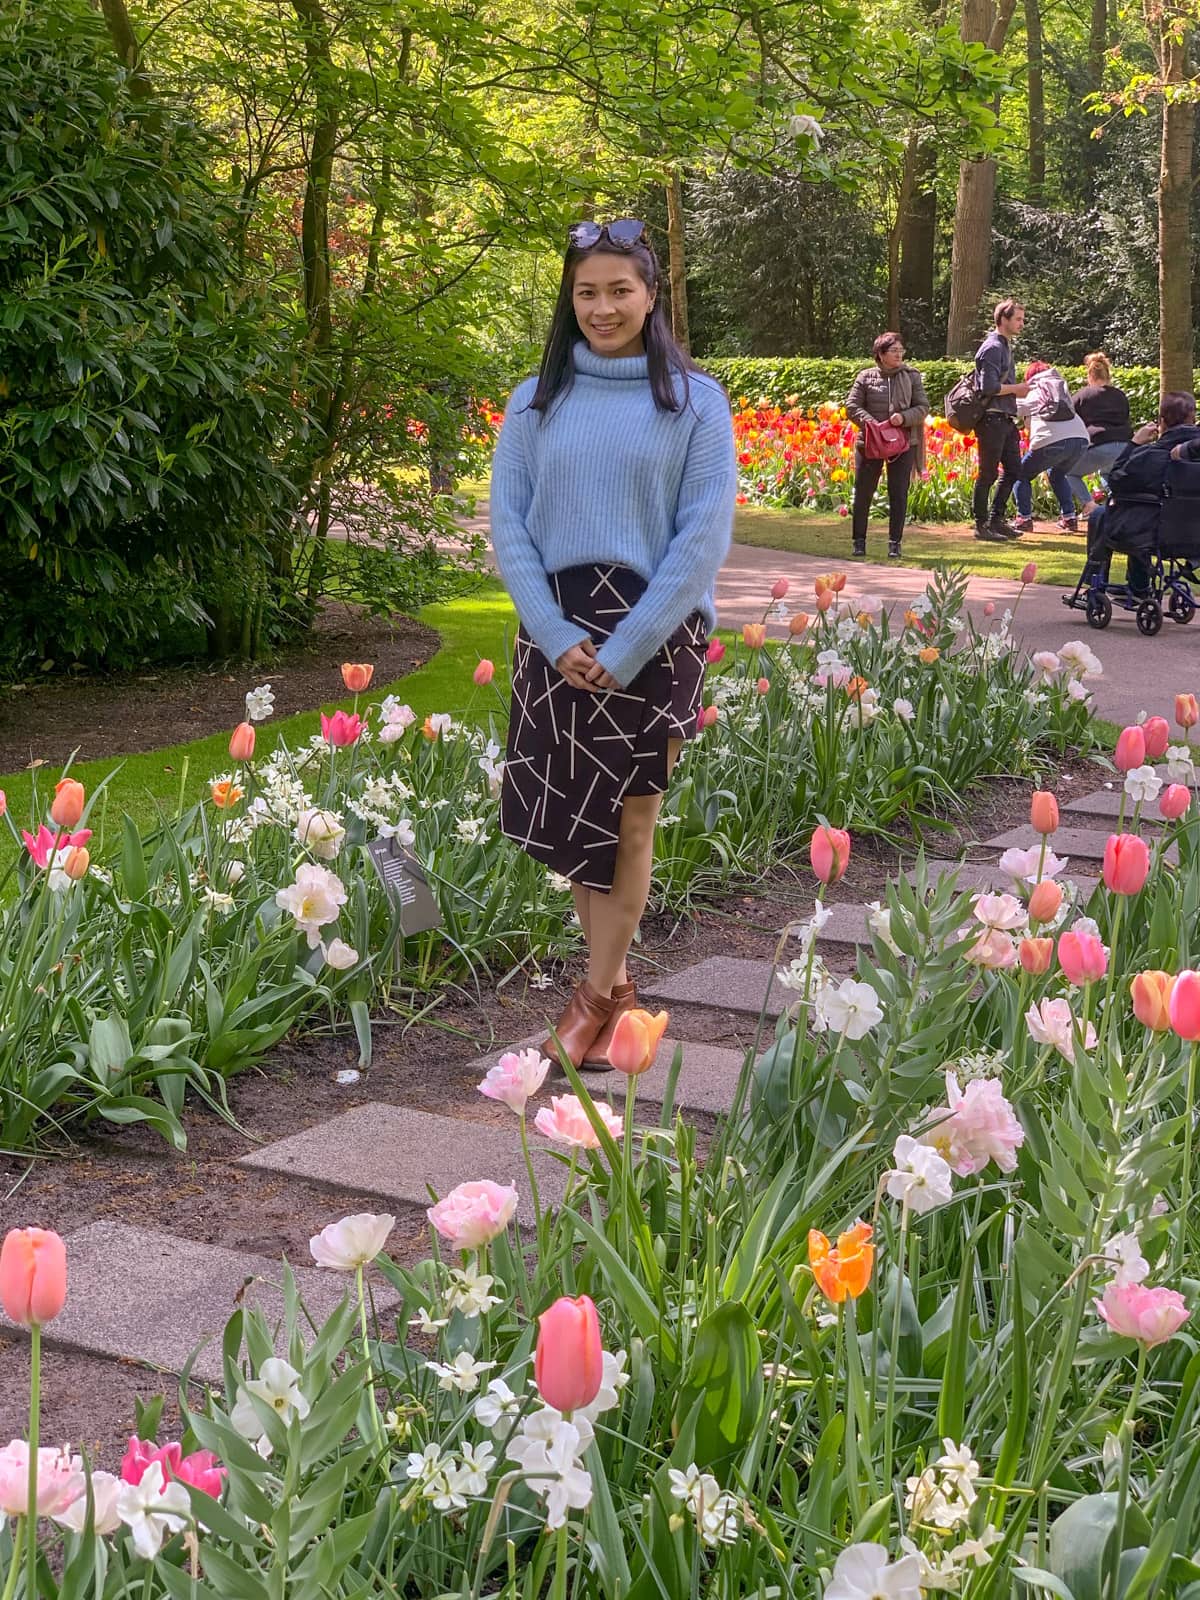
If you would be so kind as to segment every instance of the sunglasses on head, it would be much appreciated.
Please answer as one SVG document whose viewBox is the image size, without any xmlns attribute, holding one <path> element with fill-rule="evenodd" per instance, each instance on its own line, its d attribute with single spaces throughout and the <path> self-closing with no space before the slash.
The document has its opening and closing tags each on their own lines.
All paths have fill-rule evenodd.
<svg viewBox="0 0 1200 1600">
<path fill-rule="evenodd" d="M 621 218 L 605 224 L 599 224 L 593 221 L 582 221 L 575 224 L 569 229 L 568 235 L 571 246 L 578 250 L 590 249 L 604 238 L 617 247 L 624 250 L 630 249 L 643 238 L 645 226 L 642 221 L 630 218 Z"/>
</svg>

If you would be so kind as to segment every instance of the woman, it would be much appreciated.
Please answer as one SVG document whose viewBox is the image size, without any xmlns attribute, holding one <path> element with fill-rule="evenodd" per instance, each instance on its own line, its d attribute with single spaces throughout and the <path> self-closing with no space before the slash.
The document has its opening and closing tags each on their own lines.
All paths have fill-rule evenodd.
<svg viewBox="0 0 1200 1600">
<path fill-rule="evenodd" d="M 907 509 L 908 489 L 913 470 L 923 471 L 925 463 L 924 420 L 930 409 L 920 372 L 904 363 L 905 349 L 899 334 L 887 331 L 876 338 L 873 345 L 874 365 L 858 373 L 844 404 L 848 417 L 860 427 L 860 437 L 855 449 L 855 475 L 852 518 L 852 555 L 862 559 L 866 554 L 866 536 L 869 511 L 883 469 L 886 464 L 889 507 L 888 559 L 899 559 Z M 869 419 L 908 430 L 909 447 L 890 460 L 872 459 L 865 454 L 863 436 Z"/>
<path fill-rule="evenodd" d="M 588 950 L 587 979 L 577 987 L 554 1030 L 574 1065 L 604 1070 L 617 1017 L 638 1004 L 625 962 L 648 896 L 655 825 L 669 776 L 684 741 L 694 736 L 702 696 L 707 637 L 715 623 L 713 584 L 730 542 L 737 485 L 730 403 L 720 385 L 696 368 L 671 338 L 662 303 L 660 266 L 640 221 L 624 218 L 603 226 L 588 221 L 572 227 L 557 300 L 538 376 L 521 382 L 509 401 L 493 464 L 490 503 L 494 553 L 521 623 L 515 650 L 512 706 L 501 798 L 501 828 L 535 858 L 569 879 Z"/>
<path fill-rule="evenodd" d="M 1013 485 L 1018 514 L 1012 525 L 1019 534 L 1033 529 L 1031 484 L 1044 471 L 1060 506 L 1059 528 L 1069 533 L 1079 531 L 1068 475 L 1075 470 L 1088 445 L 1087 429 L 1075 410 L 1065 382 L 1058 370 L 1042 360 L 1029 361 L 1024 373 L 1026 393 L 1016 401 L 1018 415 L 1028 422 L 1030 447 L 1023 456 Z"/>
<path fill-rule="evenodd" d="M 1124 392 L 1113 383 L 1109 360 L 1102 351 L 1087 355 L 1085 365 L 1087 384 L 1072 397 L 1075 410 L 1088 429 L 1089 447 L 1067 478 L 1075 499 L 1088 511 L 1093 503 L 1084 479 L 1094 474 L 1104 475 L 1133 437 L 1129 402 Z"/>
</svg>

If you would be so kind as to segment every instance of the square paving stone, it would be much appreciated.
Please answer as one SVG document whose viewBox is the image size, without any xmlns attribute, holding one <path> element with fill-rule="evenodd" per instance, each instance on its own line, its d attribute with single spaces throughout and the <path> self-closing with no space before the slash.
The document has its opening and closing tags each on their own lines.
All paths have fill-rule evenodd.
<svg viewBox="0 0 1200 1600">
<path fill-rule="evenodd" d="M 376 1194 L 387 1201 L 430 1206 L 430 1188 L 439 1198 L 462 1182 L 484 1179 L 517 1184 L 524 1201 L 521 1221 L 533 1222 L 516 1117 L 501 1128 L 382 1103 L 368 1103 L 240 1158 L 240 1164 L 302 1178 L 336 1188 Z M 566 1170 L 543 1140 L 530 1140 L 542 1201 L 557 1205 L 563 1197 Z"/>
<path fill-rule="evenodd" d="M 1012 878 L 999 868 L 998 862 L 988 863 L 959 863 L 937 860 L 927 860 L 927 875 L 931 880 L 948 874 L 958 868 L 958 886 L 960 890 L 1003 890 L 1012 888 Z M 1097 881 L 1094 874 L 1079 873 L 1069 869 L 1066 875 L 1085 894 L 1089 893 Z M 910 870 L 906 875 L 911 882 L 915 874 Z M 1064 829 L 1053 837 L 1058 841 Z"/>
<path fill-rule="evenodd" d="M 1096 862 L 1102 861 L 1106 843 L 1110 830 L 1100 829 L 1096 830 L 1063 826 L 1054 833 L 1050 842 L 1056 854 L 1074 861 L 1082 860 Z M 1012 847 L 1027 848 L 1040 843 L 1041 836 L 1028 825 L 1009 830 L 985 841 L 988 846 L 1002 850 Z M 1173 844 L 1167 851 L 1167 859 L 1173 862 L 1177 859 L 1177 850 Z"/>
<path fill-rule="evenodd" d="M 766 1015 L 771 1018 L 778 1016 L 788 1003 L 789 996 L 775 978 L 773 966 L 767 961 L 728 957 L 712 957 L 671 975 L 641 986 L 644 997 L 661 1002 L 673 1001 L 758 1015 L 762 1009 L 764 992 L 768 994 Z"/>
<path fill-rule="evenodd" d="M 222 1376 L 220 1338 L 226 1323 L 241 1302 L 262 1309 L 270 1325 L 282 1315 L 282 1262 L 268 1257 L 214 1246 L 162 1232 L 113 1221 L 99 1221 L 66 1238 L 70 1292 L 62 1314 L 44 1330 L 47 1341 L 118 1359 L 131 1359 L 173 1372 L 180 1371 L 199 1343 L 207 1339 L 191 1371 L 202 1380 L 219 1382 Z M 293 1266 L 301 1296 L 318 1324 L 329 1316 L 352 1285 L 345 1275 L 308 1266 Z M 376 1308 L 383 1313 L 397 1304 L 399 1296 L 377 1276 L 373 1284 Z"/>
<path fill-rule="evenodd" d="M 683 1045 L 683 1061 L 675 1088 L 674 1105 L 683 1110 L 698 1110 L 718 1116 L 731 1108 L 744 1060 L 744 1053 L 703 1043 L 687 1042 L 668 1037 L 662 1040 L 654 1065 L 638 1079 L 637 1098 L 661 1104 L 677 1046 Z M 583 1074 L 591 1097 L 607 1099 L 616 1111 L 621 1111 L 625 1095 L 625 1080 L 619 1073 Z M 546 1035 L 540 1033 L 491 1052 L 471 1063 L 468 1070 L 477 1070 L 480 1080 L 503 1053 L 539 1044 Z M 531 1116 L 536 1106 L 548 1105 L 551 1095 L 569 1091 L 567 1081 L 556 1061 L 535 1100 L 531 1102 Z"/>
<path fill-rule="evenodd" d="M 867 912 L 865 906 L 849 903 L 838 903 L 826 908 L 830 914 L 828 920 L 818 934 L 818 940 L 822 942 L 854 945 L 870 941 L 867 925 Z"/>
<path fill-rule="evenodd" d="M 1118 787 L 1111 790 L 1103 789 L 1069 802 L 1063 809 L 1067 812 L 1115 820 L 1121 815 L 1121 801 L 1125 800 L 1124 813 L 1126 827 L 1132 826 L 1133 804 Z M 1156 802 L 1148 809 L 1144 806 L 1138 824 L 1139 828 L 1161 827 L 1161 817 L 1157 814 Z"/>
</svg>

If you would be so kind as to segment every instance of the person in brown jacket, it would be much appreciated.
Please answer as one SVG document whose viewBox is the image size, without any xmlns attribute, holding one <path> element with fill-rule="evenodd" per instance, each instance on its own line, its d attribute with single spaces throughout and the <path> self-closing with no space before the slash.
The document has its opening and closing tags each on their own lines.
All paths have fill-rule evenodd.
<svg viewBox="0 0 1200 1600">
<path fill-rule="evenodd" d="M 920 373 L 904 362 L 905 350 L 900 334 L 884 331 L 873 343 L 874 365 L 858 372 L 845 403 L 846 415 L 860 427 L 860 437 L 855 449 L 855 476 L 852 515 L 852 556 L 865 557 L 869 509 L 886 464 L 889 507 L 888 559 L 900 559 L 910 479 L 914 470 L 923 471 L 925 460 L 924 420 L 931 410 Z M 907 429 L 910 443 L 906 450 L 886 462 L 866 456 L 862 437 L 868 418 Z"/>
</svg>

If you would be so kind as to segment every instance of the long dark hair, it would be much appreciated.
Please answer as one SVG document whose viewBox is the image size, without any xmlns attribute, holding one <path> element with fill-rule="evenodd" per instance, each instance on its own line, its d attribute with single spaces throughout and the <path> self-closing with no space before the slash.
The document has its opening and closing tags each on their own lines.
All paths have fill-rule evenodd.
<svg viewBox="0 0 1200 1600">
<path fill-rule="evenodd" d="M 538 385 L 528 407 L 547 416 L 556 398 L 570 390 L 574 381 L 573 348 L 578 340 L 586 338 L 575 314 L 573 303 L 573 282 L 578 263 L 586 257 L 609 253 L 632 261 L 647 288 L 653 292 L 661 290 L 661 274 L 657 255 L 644 237 L 628 248 L 615 247 L 605 236 L 587 250 L 569 245 L 564 258 L 560 287 L 539 369 Z M 661 411 L 678 412 L 686 406 L 690 394 L 687 373 L 701 371 L 674 339 L 666 317 L 661 292 L 656 292 L 654 303 L 642 329 L 647 358 L 649 381 L 656 407 Z M 682 378 L 683 396 L 681 401 L 673 380 L 676 373 Z"/>
</svg>

